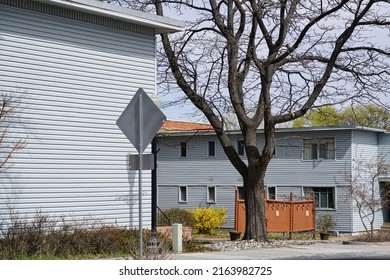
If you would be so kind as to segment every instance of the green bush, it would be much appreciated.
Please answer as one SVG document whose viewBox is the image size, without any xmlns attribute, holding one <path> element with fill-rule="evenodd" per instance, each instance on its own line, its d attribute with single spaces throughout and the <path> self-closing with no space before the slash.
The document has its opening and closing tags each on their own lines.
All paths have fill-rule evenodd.
<svg viewBox="0 0 390 280">
<path fill-rule="evenodd" d="M 194 224 L 194 218 L 193 214 L 190 210 L 175 208 L 170 208 L 172 209 L 164 210 L 163 213 L 159 213 L 158 218 L 158 225 L 161 226 L 168 226 L 174 223 L 178 223 L 183 225 L 184 226 L 193 226 Z M 168 216 L 169 220 L 167 218 Z"/>
<path fill-rule="evenodd" d="M 195 223 L 194 222 L 194 227 L 199 230 L 199 233 L 203 233 L 212 234 L 216 231 L 214 230 L 217 229 L 226 221 L 226 209 L 224 208 L 198 208 L 195 210 L 193 210 L 194 217 Z"/>
</svg>

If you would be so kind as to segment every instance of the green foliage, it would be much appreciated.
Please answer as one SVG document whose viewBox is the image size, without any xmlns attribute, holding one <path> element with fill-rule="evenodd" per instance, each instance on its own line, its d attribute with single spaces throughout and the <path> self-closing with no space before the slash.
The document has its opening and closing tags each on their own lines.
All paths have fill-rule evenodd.
<svg viewBox="0 0 390 280">
<path fill-rule="evenodd" d="M 310 110 L 305 116 L 301 118 L 294 121 L 293 123 L 293 127 L 297 127 L 318 126 L 338 126 L 342 124 L 342 123 L 339 117 L 339 112 L 334 107 L 330 106 L 324 106 L 326 107 L 322 107 Z"/>
<path fill-rule="evenodd" d="M 366 106 L 351 106 L 339 112 L 335 107 L 329 106 L 322 107 L 310 110 L 305 116 L 293 122 L 293 127 L 329 126 L 356 125 L 384 129 L 390 132 L 390 110 L 374 104 L 370 104 Z"/>
<path fill-rule="evenodd" d="M 192 211 L 184 209 L 174 208 L 170 208 L 172 209 L 164 210 L 164 215 L 163 213 L 159 213 L 158 218 L 158 225 L 161 226 L 165 226 L 170 225 L 169 222 L 170 221 L 171 224 L 175 223 L 179 223 L 183 225 L 184 226 L 193 226 L 194 222 L 194 216 Z M 170 218 L 168 222 L 168 220 L 166 217 Z"/>
<path fill-rule="evenodd" d="M 341 114 L 340 119 L 341 117 L 346 124 L 352 125 L 356 124 L 357 125 L 376 128 L 381 128 L 390 131 L 390 109 L 381 107 L 374 104 L 371 104 L 366 106 L 358 106 L 350 107 L 344 110 Z"/>
<path fill-rule="evenodd" d="M 194 227 L 199 230 L 200 234 L 201 233 L 213 234 L 217 228 L 218 229 L 226 220 L 226 209 L 224 208 L 213 208 L 209 207 L 211 208 L 198 208 L 195 210 L 193 210 L 195 223 L 194 222 Z"/>
</svg>

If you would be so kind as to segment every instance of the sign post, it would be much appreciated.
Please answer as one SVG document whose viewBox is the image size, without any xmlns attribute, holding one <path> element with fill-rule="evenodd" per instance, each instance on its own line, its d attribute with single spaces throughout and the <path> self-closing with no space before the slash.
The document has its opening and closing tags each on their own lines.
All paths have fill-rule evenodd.
<svg viewBox="0 0 390 280">
<path fill-rule="evenodd" d="M 146 94 L 144 90 L 140 88 L 136 93 L 130 102 L 116 122 L 117 125 L 138 151 L 138 170 L 139 176 L 138 180 L 139 186 L 139 257 L 143 258 L 143 233 L 142 196 L 142 184 L 143 160 L 143 153 L 146 148 L 151 142 L 167 118 L 154 103 L 150 97 Z"/>
<path fill-rule="evenodd" d="M 142 126 L 143 124 L 143 114 L 142 116 L 143 111 L 142 96 L 142 94 L 140 94 L 138 103 L 139 107 L 139 132 L 138 130 L 139 138 L 139 146 L 140 144 L 139 153 L 139 181 L 138 179 L 139 187 L 139 255 L 141 259 L 143 256 L 143 225 L 142 204 L 142 186 L 143 156 L 142 142 L 143 136 Z"/>
</svg>

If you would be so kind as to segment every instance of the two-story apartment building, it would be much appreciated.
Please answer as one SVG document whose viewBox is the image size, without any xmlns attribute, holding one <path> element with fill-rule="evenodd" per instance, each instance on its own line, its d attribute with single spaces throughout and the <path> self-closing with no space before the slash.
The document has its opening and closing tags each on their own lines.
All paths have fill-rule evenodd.
<svg viewBox="0 0 390 280">
<path fill-rule="evenodd" d="M 270 163 L 265 180 L 268 198 L 286 199 L 292 191 L 295 196 L 302 197 L 314 192 L 317 200 L 317 211 L 330 212 L 336 216 L 337 222 L 337 230 L 341 232 L 358 232 L 364 230 L 357 212 L 347 194 L 348 176 L 353 175 L 353 166 L 356 159 L 371 159 L 377 155 L 386 155 L 386 159 L 390 164 L 390 134 L 382 130 L 363 127 L 342 127 L 292 128 L 278 129 L 276 133 L 276 146 L 273 158 Z M 161 209 L 165 209 L 174 207 L 192 209 L 198 207 L 226 207 L 228 214 L 228 220 L 223 227 L 234 228 L 234 212 L 235 190 L 242 188 L 242 178 L 227 159 L 219 142 L 213 131 L 207 130 L 164 132 L 160 133 L 158 141 L 158 205 Z M 239 131 L 231 131 L 230 134 L 240 156 L 245 160 L 245 154 L 242 137 Z M 379 228 L 384 222 L 389 221 L 389 209 L 384 209 L 376 214 L 375 228 Z M 389 178 L 382 177 L 377 187 L 383 188 L 389 183 Z M 264 144 L 263 132 L 259 129 L 258 136 L 258 147 Z"/>
<path fill-rule="evenodd" d="M 0 121 L 0 138 L 6 134 L 0 141 L 0 163 L 4 160 L 11 145 L 19 139 L 25 139 L 25 148 L 14 153 L 8 163 L 10 168 L 0 174 L 0 223 L 9 224 L 9 212 L 12 208 L 23 217 L 33 215 L 37 210 L 54 217 L 62 216 L 75 220 L 91 217 L 122 226 L 134 227 L 138 225 L 139 209 L 137 171 L 129 170 L 128 155 L 137 151 L 116 125 L 116 121 L 139 88 L 151 95 L 156 92 L 156 34 L 184 31 L 184 22 L 93 0 L 0 0 L 0 93 L 13 98 L 15 105 L 12 116 L 8 120 L 11 124 L 6 132 L 4 123 Z M 149 226 L 151 219 L 151 202 L 150 171 L 145 171 L 143 184 L 144 226 Z"/>
</svg>

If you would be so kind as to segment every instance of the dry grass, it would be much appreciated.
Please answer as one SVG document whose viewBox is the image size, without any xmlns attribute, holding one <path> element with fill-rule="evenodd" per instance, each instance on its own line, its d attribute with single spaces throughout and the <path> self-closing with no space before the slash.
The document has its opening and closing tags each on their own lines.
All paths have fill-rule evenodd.
<svg viewBox="0 0 390 280">
<path fill-rule="evenodd" d="M 371 236 L 367 234 L 363 234 L 358 236 L 353 237 L 353 241 L 370 242 L 390 242 L 390 232 L 388 231 L 379 231 L 377 232 L 376 232 Z"/>
<path fill-rule="evenodd" d="M 6 226 L 0 220 L 0 259 L 78 259 L 101 258 L 119 258 L 119 257 L 139 259 L 139 232 L 135 229 L 126 229 L 111 225 L 104 224 L 101 221 L 89 218 L 82 221 L 69 221 L 64 218 L 54 219 L 39 211 L 36 212 L 34 216 L 29 219 L 21 216 L 15 211 L 11 209 L 9 215 L 9 219 L 11 223 Z M 149 230 L 144 230 L 143 235 L 143 259 L 168 259 L 172 253 L 171 249 L 172 245 L 170 239 L 164 235 L 156 233 L 159 243 L 159 248 L 152 250 L 148 243 L 153 233 Z M 196 244 L 194 245 L 192 241 L 186 241 L 183 245 L 183 251 L 198 251 L 202 249 Z"/>
</svg>

